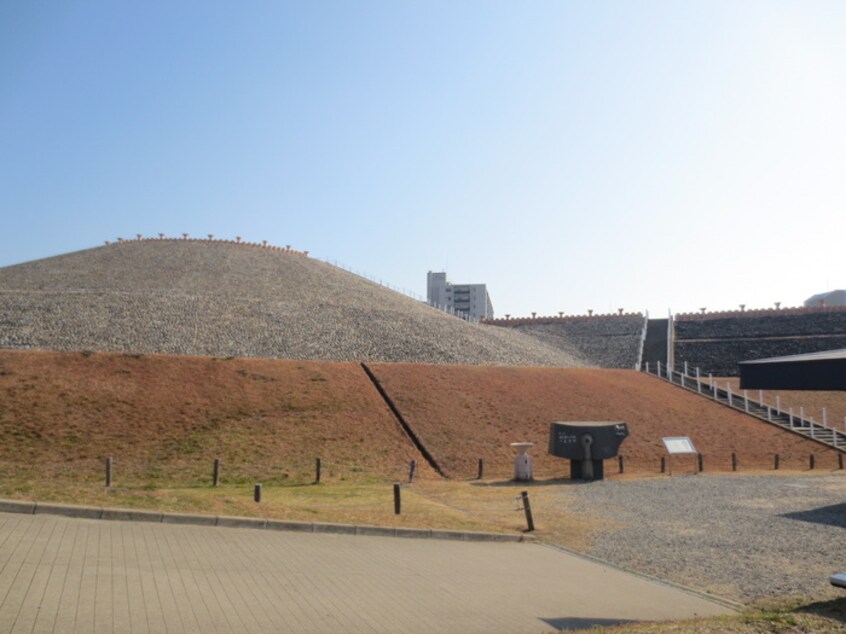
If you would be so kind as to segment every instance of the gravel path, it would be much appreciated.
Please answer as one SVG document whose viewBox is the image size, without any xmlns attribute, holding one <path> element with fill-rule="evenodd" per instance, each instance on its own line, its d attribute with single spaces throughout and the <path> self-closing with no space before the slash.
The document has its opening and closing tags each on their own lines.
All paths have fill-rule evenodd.
<svg viewBox="0 0 846 634">
<path fill-rule="evenodd" d="M 596 540 L 590 553 L 618 565 L 740 601 L 747 601 L 770 596 L 798 595 L 819 598 L 843 596 L 828 584 L 829 575 L 846 570 L 846 551 L 843 547 L 846 524 L 846 474 L 817 476 L 688 476 L 638 481 L 605 481 L 568 487 L 566 493 L 577 492 L 573 509 L 610 520 L 615 525 Z"/>
<path fill-rule="evenodd" d="M 334 266 L 296 254 L 254 246 L 222 242 L 182 240 L 145 240 L 114 244 L 0 269 L 0 348 L 39 348 L 68 351 L 83 350 L 300 359 L 515 365 L 545 365 L 569 367 L 587 365 L 575 348 L 553 347 L 530 336 L 507 329 L 470 324 Z"/>
</svg>

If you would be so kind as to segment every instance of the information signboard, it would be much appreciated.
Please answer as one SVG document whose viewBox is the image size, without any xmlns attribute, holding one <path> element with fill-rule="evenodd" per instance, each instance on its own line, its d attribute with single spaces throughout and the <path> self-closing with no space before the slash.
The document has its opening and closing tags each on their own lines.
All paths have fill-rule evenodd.
<svg viewBox="0 0 846 634">
<path fill-rule="evenodd" d="M 662 440 L 669 454 L 696 454 L 698 453 L 689 437 L 664 437 Z"/>
<path fill-rule="evenodd" d="M 689 437 L 664 437 L 662 440 L 669 455 L 669 474 L 672 475 L 673 469 L 673 455 L 686 454 L 699 454 Z M 699 472 L 698 458 L 694 465 L 694 474 Z"/>
</svg>

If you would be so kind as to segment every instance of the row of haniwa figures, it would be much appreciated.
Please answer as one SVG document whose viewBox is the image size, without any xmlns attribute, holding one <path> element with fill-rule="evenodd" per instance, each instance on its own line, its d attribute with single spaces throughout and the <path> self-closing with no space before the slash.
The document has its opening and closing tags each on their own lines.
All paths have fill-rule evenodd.
<svg viewBox="0 0 846 634">
<path fill-rule="evenodd" d="M 846 311 L 846 306 L 828 305 L 823 304 L 814 306 L 782 307 L 781 302 L 774 302 L 774 308 L 747 309 L 746 304 L 740 304 L 738 309 L 734 310 L 708 311 L 706 307 L 702 307 L 698 313 L 679 313 L 673 316 L 676 321 L 686 320 L 713 319 L 735 317 L 763 317 L 789 315 L 800 315 L 822 313 L 842 312 Z"/>
<path fill-rule="evenodd" d="M 298 251 L 291 248 L 291 245 L 287 245 L 283 248 L 278 246 L 268 244 L 268 240 L 264 240 L 260 243 L 243 241 L 239 235 L 234 240 L 226 239 L 214 239 L 214 234 L 207 234 L 207 238 L 190 238 L 188 233 L 181 234 L 181 238 L 172 238 L 166 237 L 164 233 L 159 233 L 157 237 L 145 237 L 141 234 L 136 234 L 136 239 L 125 239 L 121 237 L 116 238 L 115 244 L 123 244 L 131 242 L 148 241 L 161 241 L 165 240 L 178 241 L 208 242 L 232 244 L 266 249 L 272 251 L 280 252 L 308 257 L 309 251 Z M 113 243 L 107 240 L 104 245 L 109 245 Z"/>
<path fill-rule="evenodd" d="M 588 309 L 587 314 L 583 315 L 565 315 L 563 311 L 559 312 L 557 316 L 539 316 L 534 312 L 531 313 L 531 317 L 513 317 L 508 313 L 502 318 L 483 319 L 483 323 L 492 324 L 502 324 L 515 325 L 537 323 L 555 323 L 586 319 L 590 318 L 603 319 L 636 318 L 640 324 L 644 317 L 643 313 L 638 312 L 632 313 L 626 313 L 623 308 L 619 308 L 616 313 L 609 313 L 605 314 L 595 313 L 592 309 Z"/>
<path fill-rule="evenodd" d="M 761 317 L 781 315 L 797 315 L 812 314 L 824 312 L 846 312 L 846 306 L 827 305 L 823 304 L 816 306 L 782 307 L 780 302 L 775 302 L 774 308 L 748 309 L 745 304 L 739 305 L 739 309 L 731 310 L 709 311 L 704 307 L 697 313 L 680 313 L 673 316 L 674 320 L 690 320 L 713 319 L 731 317 Z M 626 313 L 623 308 L 619 308 L 616 313 L 598 314 L 589 308 L 586 315 L 565 315 L 562 310 L 557 316 L 539 316 L 533 312 L 530 317 L 513 317 L 508 313 L 502 318 L 484 319 L 483 323 L 494 324 L 505 324 L 514 325 L 536 323 L 551 323 L 584 319 L 589 318 L 607 318 L 634 317 L 643 319 L 643 314 L 639 312 L 631 313 Z"/>
</svg>

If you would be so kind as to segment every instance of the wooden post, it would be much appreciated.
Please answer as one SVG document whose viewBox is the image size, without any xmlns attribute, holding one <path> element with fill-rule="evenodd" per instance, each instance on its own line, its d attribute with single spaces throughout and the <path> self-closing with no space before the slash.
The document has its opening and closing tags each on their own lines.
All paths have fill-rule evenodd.
<svg viewBox="0 0 846 634">
<path fill-rule="evenodd" d="M 478 481 L 483 479 L 484 471 L 484 459 L 479 457 L 478 462 L 478 472 L 477 477 Z"/>
<path fill-rule="evenodd" d="M 219 486 L 220 478 L 220 459 L 215 457 L 213 465 L 213 486 L 215 487 Z"/>
<path fill-rule="evenodd" d="M 254 489 L 254 500 L 257 504 L 261 502 L 262 494 L 262 484 L 255 484 Z"/>
<path fill-rule="evenodd" d="M 698 453 L 697 457 L 698 469 L 699 473 L 704 471 L 704 457 L 702 453 Z"/>
<path fill-rule="evenodd" d="M 320 457 L 315 458 L 315 484 L 319 484 L 321 482 L 322 468 L 322 462 Z"/>
<path fill-rule="evenodd" d="M 737 471 L 737 454 L 734 452 L 732 452 L 732 457 L 731 455 L 732 461 L 732 471 Z"/>
<path fill-rule="evenodd" d="M 399 515 L 401 512 L 401 487 L 400 483 L 393 483 L 394 508 L 395 515 Z"/>
<path fill-rule="evenodd" d="M 810 471 L 815 469 L 815 455 L 810 453 L 809 458 L 809 467 Z"/>
<path fill-rule="evenodd" d="M 527 523 L 527 531 L 530 532 L 534 531 L 535 527 L 534 526 L 532 514 L 528 495 L 527 491 L 522 491 L 521 494 L 522 501 Z"/>
<path fill-rule="evenodd" d="M 665 473 L 666 467 L 666 460 L 664 456 L 661 457 L 660 466 L 660 471 L 661 473 Z"/>
<path fill-rule="evenodd" d="M 112 463 L 113 465 L 112 457 L 107 457 L 105 465 L 105 471 L 106 469 L 105 478 L 105 485 L 107 488 L 112 486 Z"/>
<path fill-rule="evenodd" d="M 416 469 L 416 460 L 412 459 L 410 462 L 409 467 L 409 471 L 408 482 L 411 483 L 413 482 Z"/>
<path fill-rule="evenodd" d="M 777 452 L 774 456 L 774 470 L 778 470 L 780 466 L 780 456 Z"/>
<path fill-rule="evenodd" d="M 622 474 L 624 473 L 624 459 L 623 455 L 619 455 L 618 458 L 619 469 L 619 473 Z"/>
</svg>

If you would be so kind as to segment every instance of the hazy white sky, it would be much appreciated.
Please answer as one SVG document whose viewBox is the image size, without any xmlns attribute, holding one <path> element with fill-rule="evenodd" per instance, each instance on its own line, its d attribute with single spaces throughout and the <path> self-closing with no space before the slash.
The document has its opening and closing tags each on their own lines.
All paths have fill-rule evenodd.
<svg viewBox="0 0 846 634">
<path fill-rule="evenodd" d="M 427 270 L 446 270 L 454 282 L 487 282 L 497 315 L 648 309 L 652 315 L 691 310 L 799 304 L 813 293 L 846 286 L 841 244 L 846 226 L 846 1 L 722 1 L 444 2 L 108 2 L 50 3 L 10 0 L 0 6 L 0 266 L 99 245 L 118 236 L 191 233 L 287 243 L 424 294 Z"/>
</svg>

